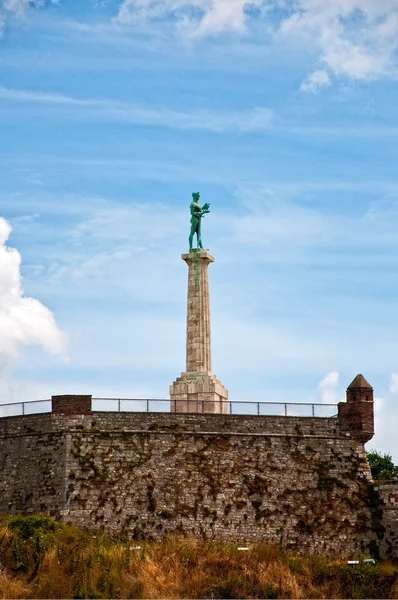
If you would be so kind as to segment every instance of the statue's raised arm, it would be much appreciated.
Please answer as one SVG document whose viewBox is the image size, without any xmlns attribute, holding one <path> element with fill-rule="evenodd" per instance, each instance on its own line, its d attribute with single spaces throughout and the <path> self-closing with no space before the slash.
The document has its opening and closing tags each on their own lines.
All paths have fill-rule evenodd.
<svg viewBox="0 0 398 600">
<path fill-rule="evenodd" d="M 210 204 L 206 203 L 202 208 L 199 203 L 201 193 L 197 192 L 192 194 L 193 199 L 190 206 L 191 220 L 191 229 L 189 239 L 189 247 L 190 253 L 193 249 L 193 238 L 196 233 L 197 237 L 197 247 L 202 249 L 201 228 L 201 220 L 204 215 L 210 212 Z"/>
</svg>

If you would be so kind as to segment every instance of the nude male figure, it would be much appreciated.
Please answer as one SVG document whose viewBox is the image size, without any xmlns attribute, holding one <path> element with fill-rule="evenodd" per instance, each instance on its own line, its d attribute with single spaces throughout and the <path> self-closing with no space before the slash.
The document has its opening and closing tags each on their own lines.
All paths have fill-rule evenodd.
<svg viewBox="0 0 398 600">
<path fill-rule="evenodd" d="M 195 233 L 197 236 L 197 248 L 203 248 L 202 244 L 201 233 L 201 220 L 204 214 L 210 213 L 209 207 L 211 206 L 207 203 L 201 207 L 199 203 L 201 193 L 197 192 L 192 194 L 193 199 L 190 206 L 191 220 L 191 230 L 189 238 L 189 249 L 191 253 L 193 246 L 193 238 Z"/>
</svg>

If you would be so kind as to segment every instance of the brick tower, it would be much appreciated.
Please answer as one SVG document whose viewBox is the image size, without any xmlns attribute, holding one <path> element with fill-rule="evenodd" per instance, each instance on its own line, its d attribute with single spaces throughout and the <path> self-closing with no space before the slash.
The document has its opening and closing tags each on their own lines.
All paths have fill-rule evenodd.
<svg viewBox="0 0 398 600">
<path fill-rule="evenodd" d="M 358 374 L 348 387 L 346 392 L 347 402 L 338 404 L 338 414 L 341 431 L 349 433 L 364 444 L 374 436 L 374 412 L 373 389 L 363 376 L 362 374 Z"/>
<path fill-rule="evenodd" d="M 182 373 L 170 387 L 171 412 L 218 413 L 227 413 L 228 405 L 227 401 L 228 395 L 227 391 L 211 370 L 211 345 L 210 312 L 208 274 L 208 265 L 215 260 L 205 248 L 191 250 L 189 254 L 183 254 L 182 259 L 188 264 L 188 288 L 186 350 L 186 371 Z"/>
</svg>

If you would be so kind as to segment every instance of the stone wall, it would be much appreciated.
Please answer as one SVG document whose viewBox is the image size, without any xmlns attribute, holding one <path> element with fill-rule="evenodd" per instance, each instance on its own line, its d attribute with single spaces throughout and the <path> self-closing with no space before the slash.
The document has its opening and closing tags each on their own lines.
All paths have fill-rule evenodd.
<svg viewBox="0 0 398 600">
<path fill-rule="evenodd" d="M 361 552 L 387 552 L 386 532 L 387 526 L 370 475 L 362 443 L 341 429 L 337 418 L 270 417 L 199 414 L 95 413 L 84 415 L 52 414 L 0 419 L 0 447 L 1 485 L 5 492 L 0 498 L 0 513 L 44 511 L 81 527 L 117 532 L 123 530 L 136 539 L 148 538 L 159 539 L 167 534 L 187 534 L 198 538 L 245 543 L 265 540 L 306 552 L 357 556 Z"/>
<path fill-rule="evenodd" d="M 397 557 L 398 553 L 398 480 L 393 481 L 384 481 L 376 482 L 375 488 L 379 495 L 381 502 L 380 507 L 382 511 L 382 524 L 384 528 L 384 535 L 381 540 L 382 554 L 386 556 L 390 556 Z"/>
<path fill-rule="evenodd" d="M 66 501 L 66 472 L 65 467 L 67 439 L 63 430 L 59 423 L 48 414 L 20 417 L 0 418 L 0 513 L 11 514 L 20 511 L 26 513 L 46 512 L 58 519 Z"/>
</svg>

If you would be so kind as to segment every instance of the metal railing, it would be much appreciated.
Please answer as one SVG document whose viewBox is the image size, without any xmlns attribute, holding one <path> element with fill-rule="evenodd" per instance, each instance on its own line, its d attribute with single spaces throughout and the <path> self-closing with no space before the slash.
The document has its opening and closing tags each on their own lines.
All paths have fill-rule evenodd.
<svg viewBox="0 0 398 600">
<path fill-rule="evenodd" d="M 228 401 L 223 403 L 224 411 L 227 404 L 225 413 L 234 415 L 281 416 L 316 417 L 337 417 L 337 404 L 299 403 L 269 402 L 237 401 Z M 166 413 L 173 412 L 210 412 L 206 410 L 206 404 L 214 404 L 213 401 L 200 400 L 196 401 L 174 400 L 172 406 L 170 399 L 133 399 L 111 398 L 92 398 L 92 412 L 146 412 L 151 413 L 162 412 Z M 51 413 L 51 399 L 24 402 L 0 404 L 0 417 Z"/>
<path fill-rule="evenodd" d="M 51 412 L 51 399 L 45 399 L 43 400 L 39 400 L 23 402 L 13 403 L 0 404 L 0 417 L 15 416 L 38 414 L 41 414 Z"/>
<path fill-rule="evenodd" d="M 337 404 L 299 403 L 239 401 L 226 401 L 218 404 L 228 408 L 225 413 L 239 415 L 276 416 L 336 417 L 337 415 Z M 207 413 L 206 405 L 210 405 L 214 406 L 214 401 L 210 400 L 183 400 L 157 399 L 130 399 L 108 398 L 92 398 L 93 411 L 136 412 L 171 412 L 175 411 L 186 407 L 196 413 L 200 412 Z M 113 408 L 104 408 L 104 403 L 111 404 Z"/>
</svg>

